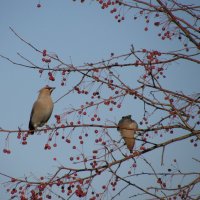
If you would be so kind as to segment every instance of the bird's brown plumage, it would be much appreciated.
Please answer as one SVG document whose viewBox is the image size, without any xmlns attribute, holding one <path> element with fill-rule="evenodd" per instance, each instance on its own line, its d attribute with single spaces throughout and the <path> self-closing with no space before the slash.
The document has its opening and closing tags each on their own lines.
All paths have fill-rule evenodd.
<svg viewBox="0 0 200 200">
<path fill-rule="evenodd" d="M 135 144 L 135 135 L 136 131 L 138 128 L 138 127 L 137 123 L 133 120 L 131 119 L 131 115 L 127 115 L 129 116 L 123 116 L 121 120 L 119 121 L 118 126 L 118 131 L 120 131 L 121 135 L 125 142 L 127 146 L 127 147 L 130 151 L 132 154 L 132 150 Z"/>
<path fill-rule="evenodd" d="M 37 130 L 37 127 L 40 127 L 44 125 L 49 119 L 52 113 L 53 109 L 53 102 L 51 96 L 52 90 L 56 89 L 48 86 L 46 86 L 39 91 L 39 94 L 37 99 L 33 105 L 30 117 L 29 125 L 29 129 L 32 135 L 34 132 L 36 128 Z"/>
</svg>

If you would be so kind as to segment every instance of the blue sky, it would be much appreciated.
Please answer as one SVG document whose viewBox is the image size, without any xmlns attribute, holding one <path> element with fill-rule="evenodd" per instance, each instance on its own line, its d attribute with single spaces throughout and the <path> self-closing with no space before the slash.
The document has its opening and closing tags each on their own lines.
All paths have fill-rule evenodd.
<svg viewBox="0 0 200 200">
<path fill-rule="evenodd" d="M 39 10 L 36 6 L 38 2 L 22 0 L 17 1 L 5 0 L 0 0 L 0 54 L 8 57 L 17 62 L 25 62 L 17 56 L 17 52 L 21 53 L 22 55 L 40 65 L 41 56 L 23 43 L 10 31 L 9 27 L 11 27 L 23 38 L 41 50 L 46 49 L 50 52 L 55 53 L 63 60 L 67 63 L 72 63 L 75 65 L 81 65 L 87 62 L 92 62 L 108 58 L 113 51 L 116 54 L 128 53 L 132 43 L 137 50 L 143 48 L 165 50 L 165 49 L 177 49 L 181 45 L 175 40 L 162 42 L 157 36 L 158 31 L 153 28 L 147 33 L 143 31 L 145 26 L 143 20 L 134 21 L 130 13 L 128 12 L 124 21 L 120 24 L 115 20 L 113 15 L 109 13 L 109 10 L 102 10 L 96 2 L 84 3 L 63 0 L 57 1 L 50 0 L 46 1 L 41 1 L 42 6 Z M 0 127 L 7 129 L 27 128 L 32 105 L 36 98 L 38 90 L 47 84 L 58 87 L 52 95 L 54 100 L 58 99 L 65 92 L 66 88 L 59 88 L 59 82 L 49 82 L 47 76 L 43 76 L 40 78 L 37 71 L 32 70 L 13 65 L 5 60 L 0 58 L 0 89 L 1 93 L 0 114 Z M 52 159 L 55 155 L 60 158 L 62 163 L 65 162 L 63 155 L 58 149 L 50 152 L 43 151 L 42 148 L 47 139 L 43 134 L 38 140 L 38 136 L 33 136 L 27 146 L 21 146 L 15 135 L 10 135 L 9 145 L 12 152 L 10 156 L 0 153 L 0 172 L 19 177 L 32 173 L 36 175 L 41 174 L 45 175 L 47 171 L 52 173 L 56 168 L 56 164 Z M 182 90 L 188 94 L 199 92 L 199 77 L 200 71 L 199 67 L 188 62 L 182 63 L 176 63 L 176 67 L 169 66 L 168 79 L 163 82 L 167 87 L 176 91 Z M 53 115 L 61 112 L 70 105 L 81 105 L 81 99 L 74 99 L 73 97 L 65 98 L 56 104 Z M 122 115 L 126 115 L 132 107 L 128 101 L 126 106 L 118 113 L 114 113 L 109 116 L 111 121 L 118 121 Z M 139 74 L 139 70 L 135 74 L 125 73 L 124 76 L 130 85 Z M 140 108 L 133 104 L 138 122 L 141 118 L 143 113 L 140 113 Z M 1 132 L 0 143 L 0 149 L 1 153 L 5 145 L 5 136 Z M 192 148 L 188 150 L 189 155 L 197 156 L 197 151 Z M 69 157 L 68 147 L 61 145 L 66 157 Z M 174 150 L 178 155 L 182 155 L 182 150 L 178 149 L 168 149 L 173 154 Z M 1 188 L 0 193 L 3 199 L 7 199 L 7 195 Z M 0 176 L 0 182 L 7 180 Z M 56 122 L 52 116 L 50 123 Z M 170 156 L 167 162 L 171 163 Z"/>
</svg>

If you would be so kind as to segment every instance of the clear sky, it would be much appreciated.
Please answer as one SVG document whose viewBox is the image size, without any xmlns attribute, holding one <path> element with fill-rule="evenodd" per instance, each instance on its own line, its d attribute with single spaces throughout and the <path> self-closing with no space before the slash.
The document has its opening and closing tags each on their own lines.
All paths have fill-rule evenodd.
<svg viewBox="0 0 200 200">
<path fill-rule="evenodd" d="M 23 43 L 10 31 L 9 27 L 11 27 L 23 38 L 41 50 L 46 49 L 50 52 L 56 53 L 63 60 L 67 63 L 72 63 L 75 65 L 81 65 L 86 62 L 91 62 L 101 60 L 110 56 L 110 53 L 121 54 L 129 52 L 132 43 L 136 49 L 146 48 L 163 50 L 168 49 L 175 49 L 179 47 L 177 40 L 167 41 L 162 41 L 156 36 L 158 32 L 152 28 L 148 33 L 144 32 L 144 24 L 142 20 L 134 21 L 130 13 L 127 13 L 126 18 L 121 24 L 114 19 L 114 15 L 110 14 L 108 10 L 103 10 L 98 6 L 96 2 L 84 3 L 62 0 L 58 1 L 48 0 L 41 1 L 42 7 L 38 9 L 36 6 L 38 2 L 34 1 L 20 0 L 16 1 L 6 0 L 0 0 L 0 54 L 8 57 L 17 62 L 24 62 L 17 54 L 17 52 L 38 64 L 41 64 L 40 59 L 41 56 Z M 54 100 L 58 99 L 65 92 L 65 88 L 59 88 L 59 82 L 49 82 L 47 76 L 40 77 L 37 71 L 32 70 L 13 65 L 7 61 L 0 58 L 0 89 L 1 93 L 0 108 L 0 127 L 7 129 L 27 128 L 32 105 L 36 98 L 38 90 L 47 84 L 58 87 L 52 95 Z M 60 158 L 62 163 L 64 162 L 63 155 L 58 149 L 49 152 L 43 151 L 43 146 L 48 139 L 44 136 L 33 136 L 28 145 L 22 146 L 13 134 L 9 136 L 9 145 L 12 152 L 11 155 L 6 155 L 1 152 L 5 146 L 5 136 L 1 132 L 0 141 L 0 172 L 18 177 L 28 176 L 32 173 L 35 175 L 44 175 L 48 172 L 53 172 L 56 168 L 56 163 L 51 159 L 55 156 Z M 188 94 L 199 92 L 199 77 L 200 71 L 199 67 L 190 63 L 177 63 L 176 68 L 172 70 L 169 66 L 168 78 L 169 76 L 171 81 L 164 81 L 168 88 L 179 91 L 182 90 Z M 61 112 L 70 105 L 81 105 L 81 99 L 74 99 L 71 97 L 62 100 L 56 104 L 53 115 Z M 118 121 L 122 115 L 126 115 L 132 107 L 127 104 L 118 116 L 115 112 L 109 116 L 111 121 Z M 143 113 L 134 104 L 135 113 L 137 122 L 141 119 Z M 132 82 L 133 77 L 137 77 L 138 74 L 130 74 L 125 74 L 127 82 Z M 8 199 L 7 194 L 0 188 L 0 199 Z M 187 153 L 190 155 L 198 157 L 196 151 L 191 148 Z M 177 144 L 177 150 L 171 149 L 172 155 L 175 150 L 180 157 L 182 153 Z M 0 176 L 0 183 L 7 180 Z M 55 122 L 54 116 L 49 123 Z M 64 152 L 67 158 L 69 152 Z"/>
</svg>

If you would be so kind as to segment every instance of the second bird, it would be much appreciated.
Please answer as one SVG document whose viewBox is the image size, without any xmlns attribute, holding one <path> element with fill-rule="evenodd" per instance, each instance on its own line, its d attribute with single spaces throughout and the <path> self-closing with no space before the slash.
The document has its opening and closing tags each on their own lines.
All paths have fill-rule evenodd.
<svg viewBox="0 0 200 200">
<path fill-rule="evenodd" d="M 33 134 L 37 127 L 42 127 L 49 119 L 52 113 L 54 105 L 52 100 L 51 95 L 52 91 L 56 88 L 47 86 L 41 89 L 40 88 L 39 94 L 37 99 L 33 105 L 30 117 L 29 126 L 30 133 Z"/>
<path fill-rule="evenodd" d="M 121 120 L 119 121 L 118 126 L 118 131 L 120 131 L 121 135 L 125 142 L 127 146 L 127 147 L 130 151 L 131 154 L 133 152 L 133 148 L 135 144 L 135 135 L 137 128 L 138 130 L 138 125 L 135 121 L 131 119 L 131 115 L 127 115 L 129 116 L 123 116 Z"/>
</svg>

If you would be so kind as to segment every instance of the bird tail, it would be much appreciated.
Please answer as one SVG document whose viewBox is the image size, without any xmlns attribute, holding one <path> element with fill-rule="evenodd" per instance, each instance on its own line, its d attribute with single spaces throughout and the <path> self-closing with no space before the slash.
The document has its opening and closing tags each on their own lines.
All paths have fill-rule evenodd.
<svg viewBox="0 0 200 200">
<path fill-rule="evenodd" d="M 35 129 L 30 120 L 29 125 L 29 132 L 30 134 L 34 134 L 34 131 Z"/>
</svg>

